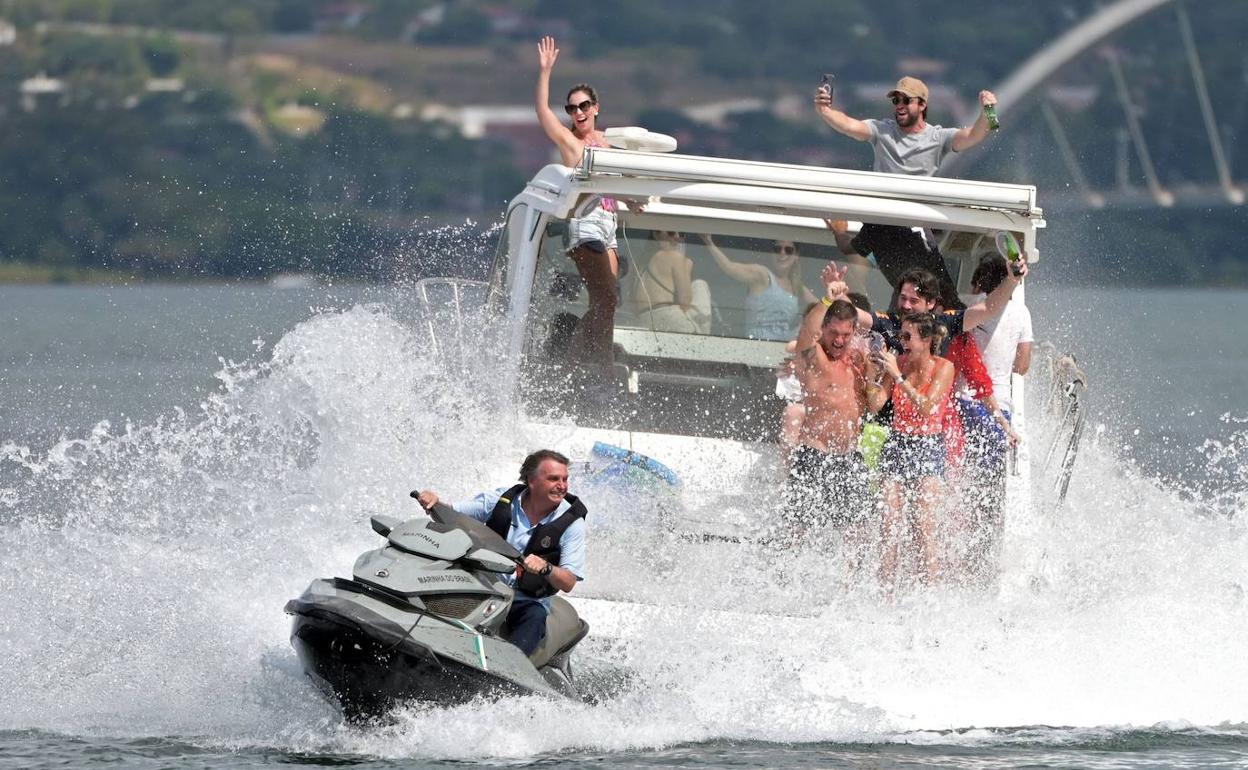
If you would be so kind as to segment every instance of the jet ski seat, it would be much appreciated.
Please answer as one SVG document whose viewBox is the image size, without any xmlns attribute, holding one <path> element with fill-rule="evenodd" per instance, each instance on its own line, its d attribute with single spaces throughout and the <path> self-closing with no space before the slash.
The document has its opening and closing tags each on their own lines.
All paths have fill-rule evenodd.
<svg viewBox="0 0 1248 770">
<path fill-rule="evenodd" d="M 554 596 L 551 601 L 550 610 L 547 619 L 547 631 L 546 636 L 529 658 L 535 667 L 540 668 L 548 663 L 557 656 L 571 649 L 587 635 L 589 628 L 588 623 L 581 619 L 569 601 L 559 596 Z"/>
</svg>

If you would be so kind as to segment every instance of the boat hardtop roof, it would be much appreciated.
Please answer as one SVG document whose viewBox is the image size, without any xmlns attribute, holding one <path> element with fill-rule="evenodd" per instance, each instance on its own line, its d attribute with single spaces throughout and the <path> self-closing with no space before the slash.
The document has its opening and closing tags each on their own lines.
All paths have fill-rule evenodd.
<svg viewBox="0 0 1248 770">
<path fill-rule="evenodd" d="M 526 204 L 557 218 L 567 218 L 598 195 L 623 199 L 626 220 L 640 224 L 669 217 L 698 218 L 748 226 L 780 225 L 827 233 L 826 218 L 954 231 L 988 232 L 1005 230 L 1018 233 L 1029 261 L 1037 261 L 1036 231 L 1045 226 L 1042 210 L 1036 205 L 1036 187 L 1028 185 L 879 173 L 875 172 L 609 148 L 590 147 L 575 169 L 555 163 L 542 168 L 511 205 Z M 629 201 L 644 202 L 644 211 L 629 205 Z"/>
</svg>

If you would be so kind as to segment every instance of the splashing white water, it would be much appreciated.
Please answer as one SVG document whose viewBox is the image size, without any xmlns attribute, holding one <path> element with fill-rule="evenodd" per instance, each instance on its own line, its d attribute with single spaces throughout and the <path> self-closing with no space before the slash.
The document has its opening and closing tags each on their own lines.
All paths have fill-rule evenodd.
<svg viewBox="0 0 1248 770">
<path fill-rule="evenodd" d="M 103 423 L 91 435 L 36 452 L 10 445 L 0 449 L 1 592 L 9 604 L 0 621 L 0 687 L 8 696 L 0 729 L 40 728 L 70 733 L 186 736 L 218 745 L 440 758 L 525 757 L 568 750 L 608 751 L 716 739 L 783 741 L 921 740 L 919 731 L 980 726 L 1248 722 L 1248 663 L 1239 648 L 1248 628 L 1248 552 L 1241 517 L 1208 517 L 1170 491 L 1134 475 L 1101 446 L 1084 451 L 1066 509 L 1008 522 L 1000 585 L 988 593 L 934 588 L 882 602 L 872 590 L 845 588 L 837 562 L 815 552 L 777 558 L 742 546 L 685 542 L 635 529 L 607 527 L 593 544 L 586 593 L 643 599 L 628 606 L 587 599 L 584 610 L 594 627 L 581 658 L 626 667 L 635 684 L 619 696 L 593 706 L 524 698 L 446 709 L 409 707 L 382 729 L 348 728 L 298 672 L 281 607 L 315 576 L 347 573 L 356 554 L 377 544 L 367 516 L 411 513 L 408 489 L 432 485 L 451 497 L 507 482 L 529 445 L 524 426 L 491 405 L 490 378 L 446 378 L 427 340 L 382 305 L 317 316 L 287 333 L 263 365 L 224 367 L 221 390 L 196 412 L 118 431 Z M 631 501 L 606 496 L 598 504 L 611 522 L 628 516 Z M 736 517 L 766 516 L 766 500 L 742 498 Z"/>
</svg>

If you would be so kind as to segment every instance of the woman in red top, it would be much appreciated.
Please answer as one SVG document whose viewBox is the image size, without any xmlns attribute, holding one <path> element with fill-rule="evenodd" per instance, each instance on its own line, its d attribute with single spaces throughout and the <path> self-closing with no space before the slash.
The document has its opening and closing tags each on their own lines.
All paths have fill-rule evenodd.
<svg viewBox="0 0 1248 770">
<path fill-rule="evenodd" d="M 899 359 L 885 349 L 873 356 L 887 379 L 879 388 L 868 390 L 869 408 L 877 412 L 891 396 L 894 406 L 892 430 L 881 451 L 879 463 L 884 504 L 882 534 L 881 581 L 890 591 L 895 583 L 903 539 L 917 541 L 923 578 L 932 583 L 939 573 L 939 556 L 937 550 L 937 507 L 942 497 L 945 452 L 943 432 L 954 380 L 954 367 L 949 361 L 935 354 L 946 331 L 929 312 L 903 316 L 900 336 L 903 352 Z M 914 516 L 906 516 L 905 503 L 913 494 Z M 917 531 L 907 533 L 912 521 Z"/>
<path fill-rule="evenodd" d="M 1002 413 L 994 395 L 992 380 L 986 369 L 979 346 L 968 332 L 964 332 L 953 337 L 944 355 L 954 366 L 956 375 L 954 389 L 955 401 L 962 423 L 959 433 L 964 434 L 967 441 L 971 440 L 971 434 L 977 431 L 991 433 L 997 443 L 1007 440 L 1010 445 L 1017 443 L 1018 437 Z M 961 457 L 963 447 L 957 447 L 956 456 Z M 950 447 L 949 452 L 951 458 L 955 456 L 955 451 Z M 966 447 L 967 451 L 973 453 L 975 447 Z"/>
</svg>

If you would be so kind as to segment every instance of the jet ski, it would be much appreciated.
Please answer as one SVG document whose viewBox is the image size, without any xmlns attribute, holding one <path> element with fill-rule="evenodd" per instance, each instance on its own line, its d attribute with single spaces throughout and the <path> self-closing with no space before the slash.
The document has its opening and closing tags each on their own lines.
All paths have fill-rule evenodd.
<svg viewBox="0 0 1248 770">
<path fill-rule="evenodd" d="M 452 706 L 480 695 L 540 695 L 579 698 L 572 676 L 570 653 L 589 631 L 568 601 L 553 596 L 545 640 L 530 657 L 504 638 L 504 624 L 515 593 L 502 577 L 515 571 L 522 554 L 482 523 L 438 503 L 424 516 L 405 521 L 389 516 L 372 516 L 372 529 L 387 540 L 383 547 L 365 552 L 355 562 L 351 578 L 316 578 L 299 597 L 286 603 L 285 612 L 293 617 L 290 639 L 305 673 L 338 703 L 349 721 L 366 720 L 387 713 L 395 704 L 414 700 Z"/>
</svg>

